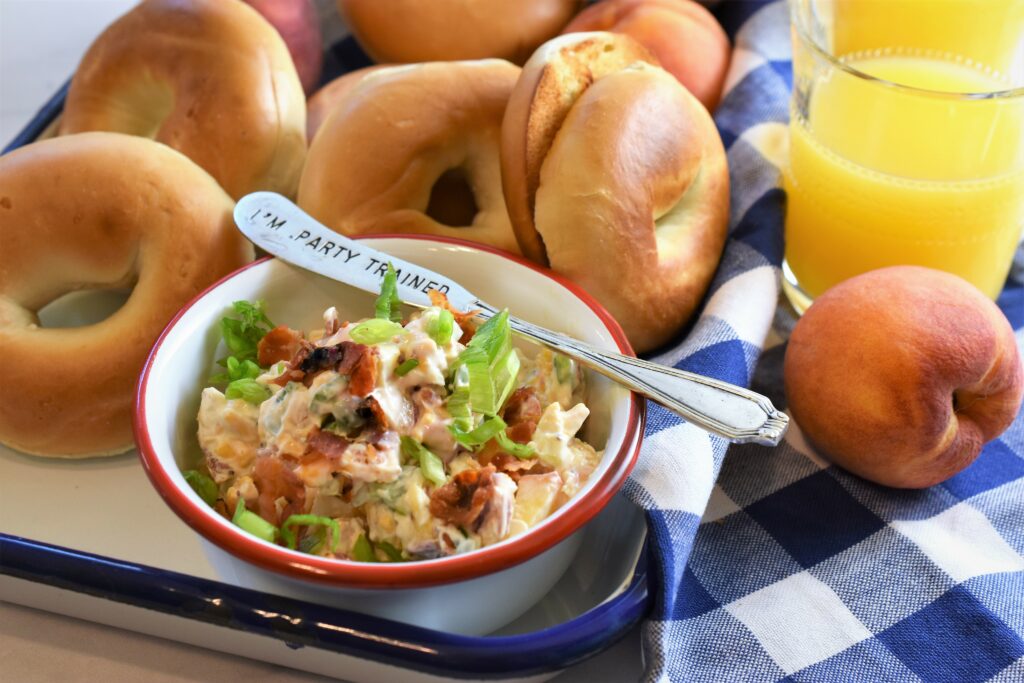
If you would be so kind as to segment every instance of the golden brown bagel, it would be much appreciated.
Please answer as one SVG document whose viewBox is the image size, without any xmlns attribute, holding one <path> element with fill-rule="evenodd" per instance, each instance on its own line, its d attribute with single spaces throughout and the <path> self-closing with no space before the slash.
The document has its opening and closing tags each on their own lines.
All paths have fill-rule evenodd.
<svg viewBox="0 0 1024 683">
<path fill-rule="evenodd" d="M 317 91 L 307 102 L 307 140 L 310 144 L 323 122 L 331 112 L 365 76 L 388 66 L 389 65 L 376 65 L 352 71 L 336 78 Z"/>
<path fill-rule="evenodd" d="M 729 202 L 728 170 L 724 149 L 710 116 L 701 104 L 668 73 L 642 59 L 615 70 L 580 67 L 578 49 L 588 41 L 621 41 L 629 38 L 607 34 L 574 34 L 551 41 L 557 49 L 542 47 L 525 68 L 518 87 L 535 92 L 528 116 L 517 116 L 510 107 L 503 133 L 503 155 L 519 163 L 505 163 L 507 196 L 522 203 L 522 196 L 509 193 L 511 173 L 520 172 L 510 185 L 514 189 L 530 186 L 522 176 L 528 134 L 519 126 L 537 123 L 539 175 L 530 223 L 522 221 L 523 211 L 512 213 L 523 250 L 542 248 L 551 267 L 586 288 L 618 319 L 637 351 L 650 350 L 668 341 L 689 320 L 714 274 L 726 237 Z M 550 69 L 553 94 L 538 85 L 534 70 Z M 549 148 L 543 152 L 543 140 L 555 129 Z"/>
<path fill-rule="evenodd" d="M 0 404 L 0 442 L 27 453 L 61 457 L 82 457 L 114 454 L 132 447 L 130 412 L 136 379 L 153 342 L 180 307 L 218 278 L 253 259 L 252 247 L 232 225 L 233 201 L 204 170 L 171 148 L 145 139 L 113 133 L 87 133 L 33 143 L 0 158 L 0 344 L 4 366 Z M 114 288 L 135 285 L 124 307 L 100 323 L 76 328 L 38 328 L 37 310 L 72 290 Z"/>
<path fill-rule="evenodd" d="M 401 0 L 337 0 L 338 8 L 361 46 L 375 61 L 399 63 L 497 58 L 523 63 L 538 45 L 558 34 L 580 7 L 580 0 Z"/>
<path fill-rule="evenodd" d="M 108 27 L 87 51 L 70 85 L 60 128 L 60 134 L 105 130 L 153 138 L 178 150 L 203 167 L 236 199 L 255 190 L 273 190 L 293 197 L 305 155 L 305 97 L 287 48 L 278 33 L 259 13 L 239 0 L 146 0 Z"/>
<path fill-rule="evenodd" d="M 589 84 L 606 75 L 641 61 L 657 64 L 653 56 L 641 45 L 629 37 L 604 32 L 564 36 L 548 41 L 529 59 L 509 100 L 502 128 L 501 162 L 503 190 L 513 228 L 523 254 L 535 261 L 545 264 L 547 259 L 543 243 L 534 226 L 533 214 L 535 194 L 539 183 L 541 164 L 572 105 Z"/>
<path fill-rule="evenodd" d="M 318 220 L 342 234 L 413 233 L 458 237 L 519 253 L 502 196 L 499 162 L 499 137 L 504 108 L 521 69 L 500 59 L 462 62 L 441 62 L 385 68 L 364 77 L 324 122 L 312 143 L 299 187 L 298 204 Z"/>
</svg>

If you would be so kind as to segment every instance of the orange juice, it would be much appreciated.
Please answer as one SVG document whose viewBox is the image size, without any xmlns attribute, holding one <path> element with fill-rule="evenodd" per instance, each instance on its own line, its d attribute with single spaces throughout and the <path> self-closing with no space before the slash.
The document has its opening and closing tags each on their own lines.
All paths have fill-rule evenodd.
<svg viewBox="0 0 1024 683">
<path fill-rule="evenodd" d="M 999 74 L 944 53 L 892 49 L 853 54 L 842 60 L 855 70 L 887 82 L 879 82 L 837 68 L 816 81 L 801 111 L 795 104 L 790 125 L 790 150 L 787 174 L 786 265 L 805 293 L 813 298 L 841 280 L 872 269 L 899 264 L 920 264 L 959 274 L 994 299 L 1002 287 L 1024 224 L 1024 96 L 964 98 L 960 93 L 989 93 L 1009 88 Z"/>
</svg>

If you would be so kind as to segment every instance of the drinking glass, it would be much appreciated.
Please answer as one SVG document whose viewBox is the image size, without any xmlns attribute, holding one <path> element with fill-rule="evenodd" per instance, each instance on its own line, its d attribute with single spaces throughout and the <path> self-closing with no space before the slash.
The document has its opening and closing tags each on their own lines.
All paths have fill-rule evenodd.
<svg viewBox="0 0 1024 683">
<path fill-rule="evenodd" d="M 790 0 L 794 79 L 788 164 L 784 172 L 787 201 L 783 290 L 799 312 L 830 287 L 856 274 L 891 265 L 918 264 L 958 274 L 994 299 L 1003 286 L 1024 226 L 1024 0 Z"/>
</svg>

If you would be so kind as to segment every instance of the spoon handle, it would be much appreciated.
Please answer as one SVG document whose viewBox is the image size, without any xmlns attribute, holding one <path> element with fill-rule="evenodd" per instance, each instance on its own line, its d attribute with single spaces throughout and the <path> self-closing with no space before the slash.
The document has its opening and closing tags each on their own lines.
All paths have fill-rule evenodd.
<svg viewBox="0 0 1024 683">
<path fill-rule="evenodd" d="M 722 381 L 625 355 L 603 351 L 590 345 L 511 316 L 510 323 L 512 331 L 569 357 L 675 412 L 696 426 L 736 443 L 753 443 L 771 446 L 778 445 L 787 430 L 789 417 L 776 409 L 768 398 L 757 393 Z M 483 310 L 485 316 L 497 315 L 498 309 L 478 300 L 475 307 Z"/>
</svg>

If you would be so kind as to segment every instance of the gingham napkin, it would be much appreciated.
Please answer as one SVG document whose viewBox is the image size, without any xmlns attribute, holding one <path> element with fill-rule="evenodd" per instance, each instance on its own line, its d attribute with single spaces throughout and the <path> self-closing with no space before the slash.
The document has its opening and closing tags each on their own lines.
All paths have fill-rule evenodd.
<svg viewBox="0 0 1024 683">
<path fill-rule="evenodd" d="M 625 493 L 646 511 L 659 572 L 655 572 L 657 603 L 643 630 L 647 681 L 1024 681 L 1024 416 L 987 448 L 971 467 L 943 484 L 924 491 L 901 491 L 873 485 L 827 464 L 809 449 L 795 424 L 781 447 L 733 446 L 704 433 L 651 403 L 645 445 Z M 700 319 L 677 346 L 654 360 L 758 389 L 784 407 L 781 384 L 782 344 L 761 352 L 767 337 L 783 339 L 793 320 L 782 308 L 776 316 L 784 205 L 778 170 L 784 158 L 791 76 L 788 22 L 784 3 L 725 2 L 714 9 L 734 41 L 735 50 L 725 97 L 715 117 L 728 152 L 732 184 L 730 238 Z M 1024 258 L 1018 263 L 1000 302 L 1024 344 Z"/>
</svg>

